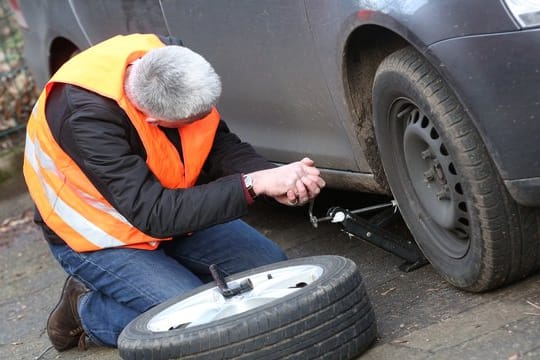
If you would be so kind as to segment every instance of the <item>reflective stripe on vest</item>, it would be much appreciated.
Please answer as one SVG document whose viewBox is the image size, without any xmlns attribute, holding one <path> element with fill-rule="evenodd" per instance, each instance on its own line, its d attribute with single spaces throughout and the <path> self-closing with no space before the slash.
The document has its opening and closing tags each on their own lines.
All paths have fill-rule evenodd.
<svg viewBox="0 0 540 360">
<path fill-rule="evenodd" d="M 147 124 L 144 116 L 127 101 L 123 89 L 123 80 L 126 64 L 150 50 L 163 45 L 156 36 L 139 34 L 112 38 L 78 55 L 63 66 L 47 84 L 33 110 L 28 123 L 24 167 L 24 175 L 31 195 L 45 223 L 74 250 L 82 252 L 122 246 L 141 249 L 155 249 L 161 240 L 145 234 L 130 224 L 98 191 L 74 162 L 56 142 L 49 128 L 45 113 L 46 100 L 55 82 L 74 84 L 115 100 L 126 113 L 135 127 L 147 154 L 147 165 L 164 187 L 175 189 L 193 186 L 211 149 L 220 117 L 215 109 L 205 118 L 179 129 L 185 162 L 181 161 L 177 150 L 168 140 L 165 134 L 155 126 Z"/>
</svg>

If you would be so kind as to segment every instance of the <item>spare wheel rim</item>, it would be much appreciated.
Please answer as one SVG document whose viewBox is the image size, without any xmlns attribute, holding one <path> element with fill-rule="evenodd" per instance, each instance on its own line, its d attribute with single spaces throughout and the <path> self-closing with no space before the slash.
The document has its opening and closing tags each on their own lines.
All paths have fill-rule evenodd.
<svg viewBox="0 0 540 360">
<path fill-rule="evenodd" d="M 253 284 L 253 290 L 228 298 L 223 297 L 217 287 L 205 290 L 176 303 L 168 307 L 151 318 L 147 325 L 148 330 L 154 332 L 162 332 L 180 328 L 187 328 L 212 322 L 243 313 L 294 293 L 316 281 L 323 274 L 323 268 L 316 265 L 302 265 L 285 267 L 259 273 L 228 282 L 229 287 L 236 287 L 244 280 L 249 278 Z"/>
</svg>

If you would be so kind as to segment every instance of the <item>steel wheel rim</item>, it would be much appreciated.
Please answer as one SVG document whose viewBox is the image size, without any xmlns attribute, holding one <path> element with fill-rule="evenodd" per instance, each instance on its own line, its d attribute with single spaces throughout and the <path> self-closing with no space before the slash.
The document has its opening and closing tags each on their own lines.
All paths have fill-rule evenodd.
<svg viewBox="0 0 540 360">
<path fill-rule="evenodd" d="M 193 295 L 168 307 L 151 318 L 147 325 L 148 330 L 154 332 L 162 332 L 180 328 L 187 328 L 205 324 L 243 313 L 294 293 L 298 291 L 319 279 L 323 272 L 323 268 L 316 265 L 300 265 L 280 268 L 251 275 L 230 282 L 228 286 L 236 286 L 245 279 L 249 278 L 253 284 L 253 290 L 225 299 L 216 286 Z"/>
<path fill-rule="evenodd" d="M 402 98 L 393 103 L 390 111 L 391 119 L 399 124 L 400 128 L 401 143 L 405 165 L 412 186 L 419 202 L 432 221 L 434 233 L 431 240 L 439 249 L 452 258 L 461 258 L 465 256 L 470 246 L 470 217 L 467 207 L 461 178 L 455 169 L 454 162 L 433 122 L 411 100 Z"/>
</svg>

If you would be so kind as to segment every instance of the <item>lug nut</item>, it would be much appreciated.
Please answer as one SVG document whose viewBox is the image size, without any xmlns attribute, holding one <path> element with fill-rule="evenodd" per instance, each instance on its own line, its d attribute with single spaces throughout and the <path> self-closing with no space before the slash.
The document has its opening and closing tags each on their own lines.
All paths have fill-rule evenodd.
<svg viewBox="0 0 540 360">
<path fill-rule="evenodd" d="M 426 160 L 427 159 L 433 159 L 434 157 L 433 153 L 432 152 L 429 148 L 424 151 L 421 152 L 421 155 L 422 159 Z"/>
<path fill-rule="evenodd" d="M 427 183 L 433 181 L 435 177 L 435 172 L 432 167 L 430 169 L 424 172 L 424 182 Z"/>
<path fill-rule="evenodd" d="M 439 200 L 450 200 L 449 191 L 449 189 L 447 185 L 445 185 L 436 195 Z"/>
</svg>

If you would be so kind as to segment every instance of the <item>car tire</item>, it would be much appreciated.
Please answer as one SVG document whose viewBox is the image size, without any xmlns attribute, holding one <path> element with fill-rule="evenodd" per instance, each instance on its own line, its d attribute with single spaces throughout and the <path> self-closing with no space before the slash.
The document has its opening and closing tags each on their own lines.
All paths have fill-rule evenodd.
<svg viewBox="0 0 540 360">
<path fill-rule="evenodd" d="M 383 60 L 376 73 L 373 88 L 374 127 L 382 163 L 391 189 L 401 212 L 417 243 L 434 268 L 452 284 L 461 289 L 478 292 L 492 289 L 525 277 L 540 266 L 539 210 L 520 206 L 511 198 L 502 181 L 474 124 L 448 85 L 424 57 L 410 46 L 393 53 Z"/>
<path fill-rule="evenodd" d="M 340 256 L 316 256 L 285 261 L 233 275 L 226 280 L 229 284 L 248 278 L 254 283 L 253 291 L 225 301 L 213 283 L 202 286 L 187 294 L 161 304 L 142 314 L 127 325 L 120 335 L 118 343 L 119 353 L 122 359 L 227 359 L 231 358 L 240 359 L 352 359 L 364 352 L 375 339 L 377 333 L 374 313 L 360 274 L 354 262 Z M 204 316 L 193 315 L 193 323 L 186 319 L 197 311 L 193 304 L 204 307 L 208 300 L 213 307 L 212 299 L 229 305 L 241 302 L 235 307 L 244 306 L 254 300 L 270 295 L 273 300 L 259 304 L 249 310 L 189 327 Z"/>
</svg>

